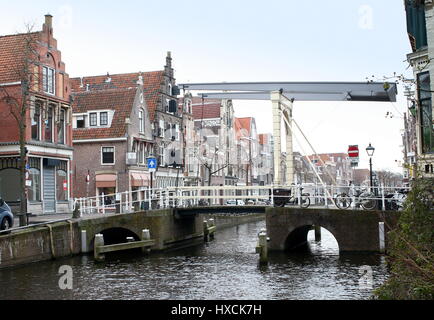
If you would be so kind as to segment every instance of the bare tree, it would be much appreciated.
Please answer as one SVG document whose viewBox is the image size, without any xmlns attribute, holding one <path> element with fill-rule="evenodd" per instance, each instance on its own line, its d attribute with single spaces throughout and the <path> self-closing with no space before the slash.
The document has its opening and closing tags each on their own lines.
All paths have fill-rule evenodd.
<svg viewBox="0 0 434 320">
<path fill-rule="evenodd" d="M 25 146 L 26 140 L 27 119 L 31 104 L 31 94 L 32 86 L 39 83 L 39 72 L 37 72 L 38 56 L 37 48 L 38 44 L 38 33 L 32 32 L 33 26 L 26 23 L 26 32 L 18 35 L 20 42 L 14 53 L 16 59 L 13 64 L 3 66 L 3 68 L 11 71 L 15 79 L 19 79 L 21 86 L 20 91 L 14 90 L 10 87 L 4 86 L 0 86 L 0 102 L 4 102 L 9 108 L 10 115 L 14 118 L 17 124 L 19 135 L 19 149 L 20 159 L 19 163 L 20 177 L 20 226 L 26 225 L 27 201 L 26 173 L 27 151 Z"/>
</svg>

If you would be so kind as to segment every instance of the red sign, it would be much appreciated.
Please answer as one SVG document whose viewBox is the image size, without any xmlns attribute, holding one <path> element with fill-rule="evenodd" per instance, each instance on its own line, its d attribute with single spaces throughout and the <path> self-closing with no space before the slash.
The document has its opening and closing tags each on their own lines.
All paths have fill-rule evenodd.
<svg viewBox="0 0 434 320">
<path fill-rule="evenodd" d="M 63 183 L 63 190 L 66 191 L 67 191 L 67 180 L 64 180 Z"/>
<path fill-rule="evenodd" d="M 350 158 L 358 158 L 359 156 L 359 152 L 358 145 L 352 145 L 350 146 L 349 146 L 348 150 L 348 154 Z"/>
</svg>

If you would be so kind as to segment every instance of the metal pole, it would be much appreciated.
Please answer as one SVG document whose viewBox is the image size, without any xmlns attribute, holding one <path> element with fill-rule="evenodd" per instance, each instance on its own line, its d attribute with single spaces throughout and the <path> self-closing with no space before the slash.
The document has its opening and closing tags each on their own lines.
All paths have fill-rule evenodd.
<svg viewBox="0 0 434 320">
<path fill-rule="evenodd" d="M 372 169 L 372 158 L 371 156 L 369 160 L 370 170 L 370 190 L 372 193 L 373 184 Z"/>
</svg>

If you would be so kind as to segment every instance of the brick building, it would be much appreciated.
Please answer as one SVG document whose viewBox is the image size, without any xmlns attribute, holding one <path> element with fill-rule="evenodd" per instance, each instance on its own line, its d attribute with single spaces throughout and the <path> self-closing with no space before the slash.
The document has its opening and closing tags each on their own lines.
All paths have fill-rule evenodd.
<svg viewBox="0 0 434 320">
<path fill-rule="evenodd" d="M 27 101 L 24 114 L 19 120 L 25 124 L 25 130 L 24 139 L 27 152 L 25 159 L 26 163 L 28 212 L 36 214 L 55 212 L 66 212 L 70 210 L 69 200 L 71 199 L 71 163 L 73 156 L 69 78 L 57 46 L 57 42 L 53 35 L 52 16 L 47 14 L 41 31 L 12 35 L 0 36 L 0 126 L 1 130 L 0 135 L 0 195 L 14 207 L 19 204 L 20 194 L 20 176 L 19 169 L 20 158 L 19 133 L 18 124 L 12 114 L 8 98 L 20 105 L 23 101 Z"/>
<path fill-rule="evenodd" d="M 79 92 L 73 94 L 73 138 L 75 159 L 74 164 L 74 197 L 84 197 L 130 191 L 139 191 L 133 193 L 133 200 L 140 200 L 144 198 L 144 190 L 150 186 L 150 175 L 147 168 L 147 157 L 151 154 L 154 144 L 150 120 L 144 96 L 143 85 L 137 87 Z M 114 195 L 106 198 L 106 202 L 114 204 Z"/>
<path fill-rule="evenodd" d="M 137 88 L 143 81 L 143 91 L 149 116 L 153 138 L 153 148 L 149 153 L 157 158 L 158 162 L 158 168 L 154 175 L 155 179 L 153 187 L 181 186 L 183 182 L 183 176 L 180 167 L 183 158 L 182 149 L 182 136 L 181 132 L 182 124 L 182 115 L 178 107 L 177 96 L 179 93 L 174 76 L 174 71 L 172 67 L 172 59 L 169 51 L 166 57 L 166 63 L 163 70 L 150 72 L 141 72 L 122 74 L 91 76 L 71 79 L 73 92 L 100 91 L 111 89 L 118 89 Z"/>
</svg>

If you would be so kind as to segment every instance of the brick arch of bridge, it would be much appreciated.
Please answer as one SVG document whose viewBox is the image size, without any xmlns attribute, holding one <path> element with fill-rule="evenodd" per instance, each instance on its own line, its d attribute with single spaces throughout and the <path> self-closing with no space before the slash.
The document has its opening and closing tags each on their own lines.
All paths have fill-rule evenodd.
<svg viewBox="0 0 434 320">
<path fill-rule="evenodd" d="M 270 239 L 268 246 L 271 251 L 284 251 L 289 244 L 306 241 L 308 229 L 314 225 L 323 227 L 332 233 L 338 243 L 340 252 L 377 252 L 380 250 L 379 245 L 379 221 L 385 222 L 386 228 L 386 234 L 396 223 L 399 213 L 392 212 L 388 212 L 386 216 L 381 212 L 377 211 L 346 210 L 330 209 L 311 209 L 291 208 L 287 207 L 285 208 L 273 208 L 267 209 L 266 218 L 266 226 L 268 235 Z M 386 235 L 386 247 L 387 245 L 387 233 Z"/>
</svg>

